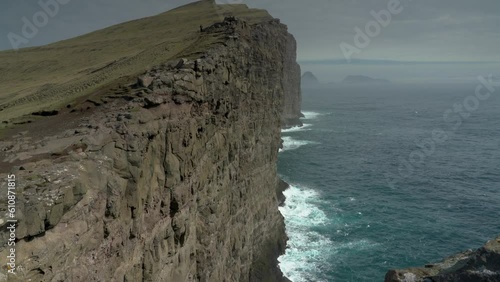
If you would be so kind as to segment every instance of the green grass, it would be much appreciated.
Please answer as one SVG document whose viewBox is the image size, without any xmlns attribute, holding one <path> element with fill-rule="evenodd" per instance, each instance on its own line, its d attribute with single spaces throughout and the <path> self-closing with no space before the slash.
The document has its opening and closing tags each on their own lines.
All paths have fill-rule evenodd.
<svg viewBox="0 0 500 282">
<path fill-rule="evenodd" d="M 107 87 L 112 87 L 122 83 L 129 83 L 137 75 L 154 66 L 190 53 L 190 50 L 201 50 L 214 42 L 213 36 L 204 36 L 199 31 L 200 24 L 205 27 L 222 20 L 225 15 L 234 15 L 253 23 L 270 18 L 269 14 L 263 10 L 249 9 L 244 5 L 216 5 L 209 1 L 197 2 L 154 16 L 120 24 L 74 38 L 39 47 L 27 48 L 16 51 L 0 51 L 0 110 L 0 122 L 8 120 L 10 126 L 12 123 L 34 118 L 29 115 L 33 112 L 60 108 L 84 96 L 89 95 Z M 2 122 L 0 129 L 6 125 Z"/>
</svg>

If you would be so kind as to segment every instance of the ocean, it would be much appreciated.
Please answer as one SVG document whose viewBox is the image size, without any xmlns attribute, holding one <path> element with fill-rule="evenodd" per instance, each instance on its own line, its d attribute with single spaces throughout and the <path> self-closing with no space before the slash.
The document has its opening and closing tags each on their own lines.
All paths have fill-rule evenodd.
<svg viewBox="0 0 500 282">
<path fill-rule="evenodd" d="M 458 252 L 479 247 L 500 233 L 500 87 L 490 95 L 474 96 L 477 84 L 393 85 L 373 86 L 335 86 L 328 89 L 303 90 L 304 127 L 283 130 L 284 147 L 279 154 L 278 170 L 281 177 L 292 186 L 284 192 L 287 198 L 284 207 L 279 208 L 284 216 L 289 239 L 287 253 L 279 258 L 281 270 L 294 282 L 311 281 L 383 281 L 388 269 L 418 266 L 437 261 Z"/>
</svg>

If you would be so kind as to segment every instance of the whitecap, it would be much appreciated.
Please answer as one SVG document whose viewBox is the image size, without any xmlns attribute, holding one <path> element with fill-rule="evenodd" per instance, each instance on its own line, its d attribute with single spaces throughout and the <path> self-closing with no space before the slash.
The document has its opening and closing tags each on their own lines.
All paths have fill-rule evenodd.
<svg viewBox="0 0 500 282">
<path fill-rule="evenodd" d="M 331 248 L 330 252 L 332 252 L 329 254 L 336 254 L 345 253 L 346 251 L 353 250 L 359 251 L 362 250 L 370 249 L 374 247 L 379 246 L 379 244 L 365 239 L 359 239 L 361 240 L 357 240 L 340 243 L 336 244 L 335 246 Z M 370 227 L 369 225 L 366 227 Z"/>
<path fill-rule="evenodd" d="M 332 257 L 336 257 L 340 260 L 353 251 L 357 251 L 371 249 L 379 244 L 366 239 L 357 239 L 349 240 L 349 224 L 339 222 L 335 223 L 336 227 L 336 236 L 346 237 L 345 241 L 341 240 L 335 241 L 317 232 L 317 227 L 331 225 L 333 222 L 320 207 L 323 202 L 318 193 L 311 189 L 294 185 L 290 185 L 288 189 L 283 192 L 286 197 L 285 205 L 279 209 L 285 220 L 286 232 L 289 238 L 285 254 L 278 258 L 280 268 L 284 275 L 293 282 L 328 281 L 332 280 L 322 274 L 318 269 L 331 269 L 336 266 L 334 262 L 332 265 Z M 367 229 L 371 226 L 367 224 Z"/>
<path fill-rule="evenodd" d="M 305 111 L 301 113 L 305 116 L 302 118 L 308 120 L 317 118 L 319 115 L 323 115 L 321 113 L 309 111 Z"/>
<path fill-rule="evenodd" d="M 309 127 L 313 124 L 304 124 L 301 126 L 297 126 L 290 128 L 281 130 L 282 133 L 286 133 L 295 132 L 311 130 Z"/>
<path fill-rule="evenodd" d="M 311 229 L 314 227 L 327 224 L 328 219 L 325 214 L 317 205 L 320 201 L 319 195 L 313 190 L 299 187 L 291 185 L 284 193 L 286 197 L 285 205 L 279 208 L 285 219 L 286 232 L 289 238 L 286 253 L 278 258 L 280 268 L 286 277 L 295 282 L 311 281 L 312 275 L 322 265 L 326 264 L 328 255 L 331 253 L 326 250 L 332 246 L 332 242 L 326 237 Z M 318 277 L 313 281 L 321 281 Z"/>
<path fill-rule="evenodd" d="M 289 150 L 293 150 L 297 149 L 302 146 L 310 144 L 317 144 L 316 142 L 304 140 L 296 140 L 289 136 L 284 136 L 282 137 L 283 143 L 283 148 L 279 150 L 280 152 Z"/>
</svg>

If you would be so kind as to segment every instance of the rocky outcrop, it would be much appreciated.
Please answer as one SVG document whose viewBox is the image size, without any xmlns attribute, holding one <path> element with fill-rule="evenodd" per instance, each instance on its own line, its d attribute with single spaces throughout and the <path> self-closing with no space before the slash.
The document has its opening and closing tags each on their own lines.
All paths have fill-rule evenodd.
<svg viewBox="0 0 500 282">
<path fill-rule="evenodd" d="M 313 73 L 308 71 L 303 74 L 301 78 L 301 84 L 302 88 L 315 88 L 319 86 L 320 86 L 320 84 L 317 78 Z"/>
<path fill-rule="evenodd" d="M 340 82 L 343 84 L 354 84 L 352 85 L 359 84 L 390 84 L 390 81 L 385 79 L 378 79 L 366 76 L 360 75 L 348 75 Z"/>
<path fill-rule="evenodd" d="M 285 95 L 284 99 L 282 121 L 282 128 L 289 128 L 295 126 L 302 126 L 300 119 L 303 116 L 301 112 L 301 105 L 302 101 L 301 94 L 301 71 L 300 66 L 296 61 L 296 50 L 297 48 L 295 39 L 292 35 L 288 35 L 287 40 L 284 65 L 285 71 L 283 86 Z"/>
<path fill-rule="evenodd" d="M 113 93 L 106 92 L 81 103 L 82 108 L 92 104 L 92 109 L 81 113 L 77 106 L 45 118 L 44 124 L 19 129 L 17 134 L 1 142 L 1 179 L 6 179 L 7 174 L 16 174 L 17 193 L 16 274 L 8 277 L 11 281 L 285 281 L 277 265 L 277 257 L 285 250 L 286 238 L 283 218 L 278 210 L 279 181 L 276 166 L 282 123 L 288 124 L 300 114 L 299 68 L 295 61 L 295 42 L 284 25 L 273 19 L 252 25 L 240 20 L 232 18 L 204 29 L 201 39 L 211 43 L 208 47 L 186 51 L 182 57 L 151 69 Z M 0 256 L 4 258 L 8 255 L 5 205 L 0 205 Z M 7 276 L 7 269 L 0 269 L 0 279 Z M 0 202 L 7 202 L 6 193 L 1 193 Z M 5 191 L 7 183 L 2 181 L 0 190 Z"/>
<path fill-rule="evenodd" d="M 474 251 L 470 250 L 449 257 L 439 263 L 426 265 L 422 268 L 412 268 L 400 270 L 392 270 L 387 273 L 385 278 L 385 282 L 491 282 L 500 281 L 500 236 L 498 238 L 487 242 L 484 246 Z"/>
</svg>

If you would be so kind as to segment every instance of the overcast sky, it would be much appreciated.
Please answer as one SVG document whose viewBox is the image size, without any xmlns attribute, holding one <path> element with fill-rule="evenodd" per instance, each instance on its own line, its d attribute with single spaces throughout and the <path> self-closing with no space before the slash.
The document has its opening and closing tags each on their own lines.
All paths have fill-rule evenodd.
<svg viewBox="0 0 500 282">
<path fill-rule="evenodd" d="M 329 59 L 338 60 L 329 66 L 338 66 L 347 63 L 345 53 L 352 59 L 441 62 L 445 61 L 462 62 L 478 61 L 491 62 L 500 62 L 500 0 L 402 0 L 397 13 L 392 13 L 387 4 L 394 0 L 255 0 L 251 1 L 231 0 L 217 0 L 222 3 L 235 3 L 242 2 L 252 7 L 267 9 L 272 15 L 281 19 L 295 36 L 299 44 L 298 55 L 303 68 L 325 71 L 326 66 L 310 62 Z M 44 44 L 78 35 L 129 20 L 156 14 L 192 1 L 179 0 L 60 0 L 70 2 L 61 6 L 60 10 L 38 34 L 21 47 Z M 11 45 L 7 36 L 10 31 L 20 35 L 24 17 L 31 19 L 35 13 L 41 9 L 37 0 L 1 0 L 0 5 L 0 49 L 10 49 Z M 370 43 L 363 46 L 355 44 L 356 27 L 364 32 L 367 24 L 374 20 L 373 12 L 389 11 L 392 19 L 378 30 L 372 26 L 375 36 L 368 36 Z M 467 72 L 450 74 L 449 76 L 461 77 L 478 72 L 482 68 L 496 70 L 499 65 L 489 64 L 469 66 Z M 396 70 L 403 67 L 380 62 L 379 64 Z M 364 61 L 351 62 L 348 68 L 354 69 Z M 457 64 L 448 69 L 456 71 Z M 425 69 L 426 66 L 419 65 L 415 68 Z M 373 69 L 372 62 L 366 69 Z"/>
<path fill-rule="evenodd" d="M 371 39 L 371 44 L 355 57 L 376 59 L 441 61 L 445 60 L 460 61 L 469 60 L 486 61 L 495 60 L 500 61 L 500 53 L 498 49 L 500 41 L 500 0 L 479 0 L 475 1 L 465 0 L 401 0 L 401 13 L 392 16 L 390 24 L 382 28 L 379 35 Z M 283 18 L 300 41 L 300 56 L 302 60 L 332 58 L 343 58 L 339 45 L 342 41 L 353 45 L 354 28 L 358 27 L 363 30 L 368 22 L 373 20 L 371 11 L 387 10 L 388 0 L 323 0 L 305 1 L 275 0 L 271 1 L 259 0 L 251 6 L 266 6 L 275 15 Z"/>
</svg>

